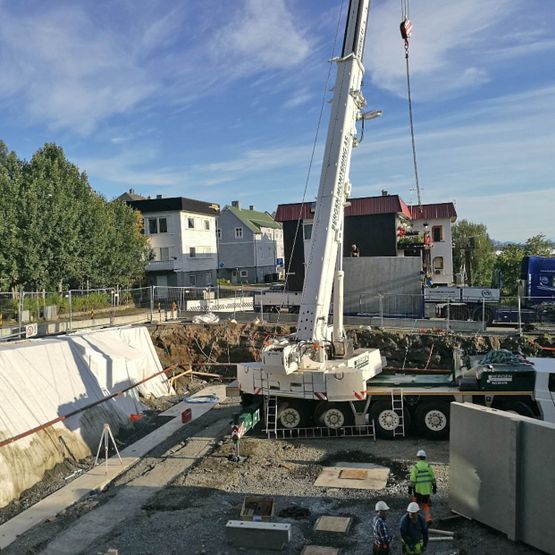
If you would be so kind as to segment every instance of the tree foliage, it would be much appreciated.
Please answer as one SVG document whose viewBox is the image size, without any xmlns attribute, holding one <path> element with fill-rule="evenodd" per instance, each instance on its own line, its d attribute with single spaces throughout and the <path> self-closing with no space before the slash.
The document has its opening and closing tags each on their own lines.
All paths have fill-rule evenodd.
<svg viewBox="0 0 555 555">
<path fill-rule="evenodd" d="M 144 275 L 144 267 L 150 251 L 146 237 L 142 236 L 140 215 L 120 201 L 109 202 L 92 190 L 85 173 L 66 159 L 62 148 L 54 144 L 47 144 L 35 153 L 30 161 L 22 161 L 0 141 L 0 264 L 0 291 L 21 287 L 28 290 L 78 288 L 87 284 L 91 287 L 113 286 L 117 284 L 127 286 L 140 280 Z"/>
<path fill-rule="evenodd" d="M 495 270 L 500 279 L 502 287 L 503 293 L 508 296 L 513 296 L 517 294 L 518 290 L 518 284 L 520 277 L 522 260 L 526 256 L 550 256 L 552 247 L 551 242 L 545 238 L 544 234 L 538 234 L 526 240 L 525 244 L 509 244 L 503 247 L 496 260 L 495 266 Z"/>
<path fill-rule="evenodd" d="M 453 244 L 453 256 L 454 272 L 463 274 L 468 278 L 470 273 L 471 279 L 470 285 L 483 286 L 487 286 L 491 285 L 494 265 L 495 261 L 495 253 L 493 243 L 489 236 L 485 225 L 473 223 L 466 220 L 462 220 L 454 225 L 452 230 Z M 470 269 L 468 266 L 470 261 Z"/>
</svg>

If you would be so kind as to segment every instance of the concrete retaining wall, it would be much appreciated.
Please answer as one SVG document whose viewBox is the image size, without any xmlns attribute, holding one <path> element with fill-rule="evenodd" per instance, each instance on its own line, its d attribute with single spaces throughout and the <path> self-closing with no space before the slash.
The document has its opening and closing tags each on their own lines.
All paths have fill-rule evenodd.
<svg viewBox="0 0 555 555">
<path fill-rule="evenodd" d="M 555 496 L 555 425 L 510 413 L 469 404 L 451 403 L 451 416 L 449 500 L 452 509 L 505 533 L 510 539 L 524 542 L 548 553 L 555 554 L 555 530 L 552 513 L 548 508 Z"/>
<path fill-rule="evenodd" d="M 348 314 L 362 313 L 375 314 L 382 314 L 387 317 L 402 317 L 417 318 L 423 316 L 422 286 L 421 275 L 421 262 L 419 257 L 360 257 L 360 258 L 344 258 L 345 283 L 344 288 L 344 312 Z"/>
</svg>

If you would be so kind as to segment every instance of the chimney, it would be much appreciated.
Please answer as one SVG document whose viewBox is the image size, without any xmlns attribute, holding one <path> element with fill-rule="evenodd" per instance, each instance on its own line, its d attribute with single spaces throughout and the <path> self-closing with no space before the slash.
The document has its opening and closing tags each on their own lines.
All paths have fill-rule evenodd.
<svg viewBox="0 0 555 555">
<path fill-rule="evenodd" d="M 389 196 L 389 194 L 387 190 L 383 189 L 382 188 L 381 195 L 385 197 L 385 196 Z"/>
<path fill-rule="evenodd" d="M 231 202 L 232 206 L 232 207 L 236 208 L 240 208 L 239 203 L 239 201 L 235 200 Z"/>
<path fill-rule="evenodd" d="M 255 210 L 255 206 L 254 205 L 250 205 L 249 208 L 250 211 L 254 211 Z"/>
<path fill-rule="evenodd" d="M 129 194 L 134 194 L 134 189 L 132 188 L 129 189 Z"/>
<path fill-rule="evenodd" d="M 162 194 L 157 194 L 156 197 L 156 199 L 161 199 L 163 198 Z"/>
</svg>

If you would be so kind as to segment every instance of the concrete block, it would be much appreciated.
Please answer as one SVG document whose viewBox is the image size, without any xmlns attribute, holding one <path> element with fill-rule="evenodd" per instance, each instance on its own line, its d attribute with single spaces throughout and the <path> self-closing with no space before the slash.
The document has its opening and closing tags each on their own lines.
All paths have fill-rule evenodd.
<svg viewBox="0 0 555 555">
<path fill-rule="evenodd" d="M 555 553 L 555 526 L 553 526 L 553 514 L 550 508 L 550 503 L 555 497 L 555 425 L 527 418 L 521 417 L 520 429 L 519 460 L 517 478 L 517 504 L 518 508 L 515 538 L 548 553 Z"/>
<path fill-rule="evenodd" d="M 470 404 L 451 403 L 450 465 L 449 480 L 449 503 L 453 510 L 505 533 L 510 539 L 524 542 L 549 553 L 554 553 L 555 537 L 552 514 L 547 508 L 549 501 L 555 497 L 555 465 L 551 463 L 555 458 L 555 425 L 515 414 Z"/>
<path fill-rule="evenodd" d="M 514 528 L 516 505 L 515 495 L 517 434 L 518 430 L 518 417 L 505 412 L 469 404 L 451 403 L 450 463 L 449 502 L 453 510 L 490 526 L 507 534 L 510 538 L 514 536 Z"/>
<path fill-rule="evenodd" d="M 351 517 L 339 517 L 335 516 L 323 515 L 318 518 L 314 526 L 314 530 L 317 531 L 329 532 L 346 533 L 351 525 L 352 519 Z"/>
<path fill-rule="evenodd" d="M 336 467 L 323 467 L 322 471 L 314 483 L 315 486 L 354 489 L 377 490 L 385 488 L 390 471 L 388 468 L 377 465 L 372 465 L 372 468 L 368 468 L 369 465 L 357 465 L 363 468 L 357 468 L 338 462 Z"/>
<path fill-rule="evenodd" d="M 226 525 L 226 537 L 227 541 L 238 547 L 254 548 L 280 551 L 291 539 L 291 524 L 287 523 L 253 522 L 247 521 L 229 520 Z"/>
<path fill-rule="evenodd" d="M 301 555 L 339 555 L 339 548 L 321 546 L 311 545 L 307 545 L 302 549 Z"/>
</svg>

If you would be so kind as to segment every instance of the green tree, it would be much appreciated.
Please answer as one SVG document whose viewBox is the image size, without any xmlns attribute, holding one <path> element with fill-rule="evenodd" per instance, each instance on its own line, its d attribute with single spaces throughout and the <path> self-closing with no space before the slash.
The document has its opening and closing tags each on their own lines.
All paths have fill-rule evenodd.
<svg viewBox="0 0 555 555">
<path fill-rule="evenodd" d="M 21 247 L 18 231 L 18 212 L 20 208 L 22 177 L 22 165 L 14 152 L 9 152 L 5 144 L 0 140 L 0 263 L 0 290 L 8 291 L 16 287 L 20 280 L 19 270 L 17 263 L 17 254 Z"/>
<path fill-rule="evenodd" d="M 492 276 L 495 259 L 495 253 L 492 241 L 489 236 L 485 225 L 473 223 L 466 220 L 462 220 L 454 225 L 452 230 L 453 244 L 453 264 L 455 273 L 464 273 L 466 277 L 471 276 L 469 285 L 488 286 L 492 283 Z"/>
<path fill-rule="evenodd" d="M 47 144 L 36 152 L 29 162 L 21 161 L 0 141 L 0 246 L 0 290 L 21 286 L 27 290 L 78 288 L 88 285 L 92 288 L 120 285 L 128 286 L 142 279 L 149 251 L 147 239 L 142 233 L 142 221 L 139 214 L 121 202 L 109 202 L 93 191 L 84 172 L 67 160 L 62 148 L 54 144 Z"/>
</svg>

